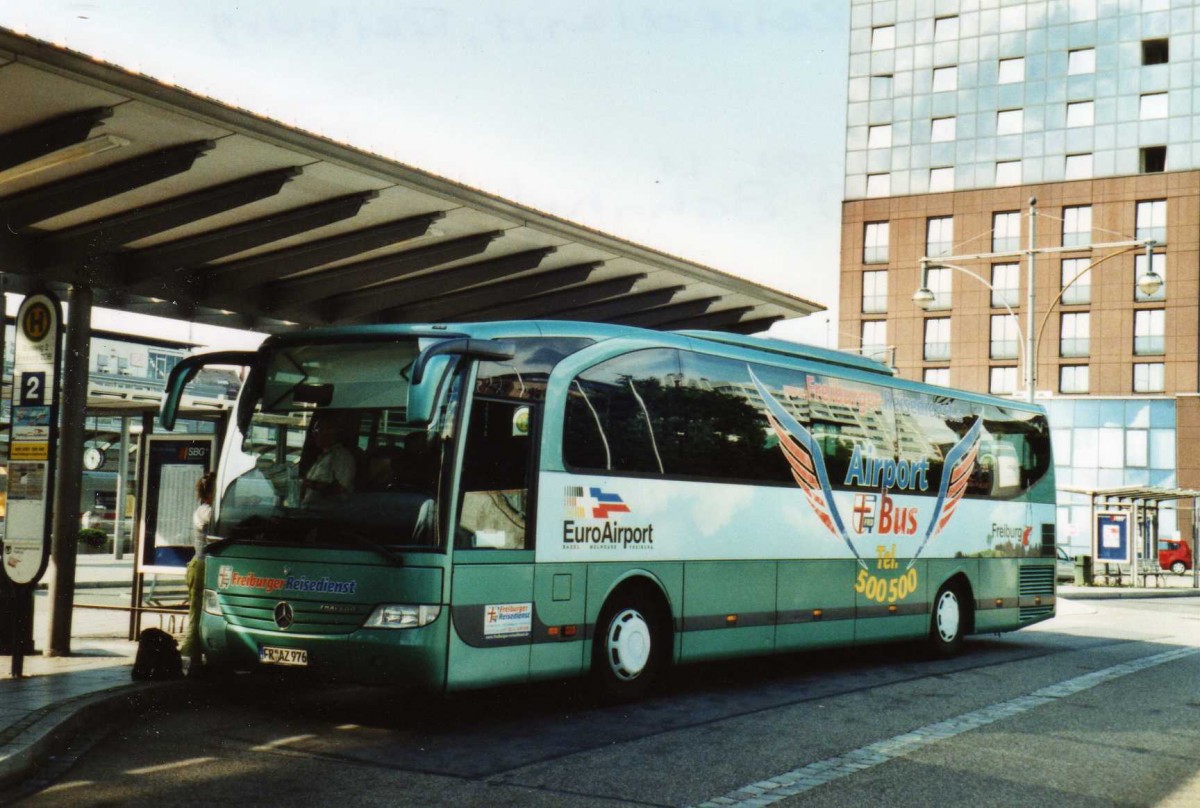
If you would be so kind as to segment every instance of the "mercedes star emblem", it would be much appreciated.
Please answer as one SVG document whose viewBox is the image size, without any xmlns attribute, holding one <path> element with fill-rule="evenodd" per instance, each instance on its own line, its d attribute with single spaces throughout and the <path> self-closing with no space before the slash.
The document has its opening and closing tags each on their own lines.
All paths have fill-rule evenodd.
<svg viewBox="0 0 1200 808">
<path fill-rule="evenodd" d="M 294 612 L 292 606 L 285 601 L 280 601 L 274 608 L 274 623 L 281 629 L 286 629 L 293 623 L 294 617 Z"/>
</svg>

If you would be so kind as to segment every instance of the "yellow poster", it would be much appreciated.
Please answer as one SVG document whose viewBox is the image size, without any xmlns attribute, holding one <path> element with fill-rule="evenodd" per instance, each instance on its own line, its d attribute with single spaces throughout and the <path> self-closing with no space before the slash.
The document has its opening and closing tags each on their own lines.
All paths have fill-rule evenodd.
<svg viewBox="0 0 1200 808">
<path fill-rule="evenodd" d="M 49 443 L 32 443 L 19 442 L 10 444 L 10 460 L 48 460 L 49 448 Z"/>
</svg>

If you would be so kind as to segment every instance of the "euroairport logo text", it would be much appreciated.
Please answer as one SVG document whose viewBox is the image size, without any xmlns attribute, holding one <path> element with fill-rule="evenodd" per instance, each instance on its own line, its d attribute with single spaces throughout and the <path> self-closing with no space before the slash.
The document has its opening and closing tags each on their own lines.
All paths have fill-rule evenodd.
<svg viewBox="0 0 1200 808">
<path fill-rule="evenodd" d="M 586 487 L 568 486 L 564 488 L 565 502 L 565 516 L 563 534 L 563 548 L 573 550 L 586 547 L 590 550 L 651 550 L 653 545 L 654 525 L 631 526 L 623 525 L 611 516 L 631 513 L 631 509 L 617 492 L 604 492 L 600 487 L 592 486 Z M 595 520 L 603 520 L 599 525 Z"/>
</svg>

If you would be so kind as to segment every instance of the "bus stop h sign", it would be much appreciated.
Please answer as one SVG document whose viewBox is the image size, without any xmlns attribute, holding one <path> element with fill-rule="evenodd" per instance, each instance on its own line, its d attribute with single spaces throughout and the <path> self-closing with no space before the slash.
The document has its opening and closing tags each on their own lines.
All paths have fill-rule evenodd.
<svg viewBox="0 0 1200 808">
<path fill-rule="evenodd" d="M 58 415 L 60 342 L 62 315 L 58 299 L 49 292 L 27 296 L 18 312 L 14 351 L 12 416 L 10 430 L 7 509 L 1 565 L 11 582 L 20 585 L 35 584 L 44 573 L 49 555 L 50 505 L 53 494 Z"/>
</svg>

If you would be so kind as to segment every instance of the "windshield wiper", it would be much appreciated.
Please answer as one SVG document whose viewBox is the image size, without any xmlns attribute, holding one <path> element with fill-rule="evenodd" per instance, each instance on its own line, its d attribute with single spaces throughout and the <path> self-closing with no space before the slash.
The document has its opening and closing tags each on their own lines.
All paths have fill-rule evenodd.
<svg viewBox="0 0 1200 808">
<path fill-rule="evenodd" d="M 248 540 L 252 542 L 266 538 L 269 520 L 260 516 L 254 516 L 228 528 L 228 534 L 215 541 L 208 543 L 206 547 L 206 553 Z"/>
<path fill-rule="evenodd" d="M 337 535 L 347 537 L 362 546 L 375 552 L 386 559 L 394 566 L 405 566 L 404 559 L 385 546 L 374 541 L 364 534 L 343 525 L 336 525 Z"/>
</svg>

